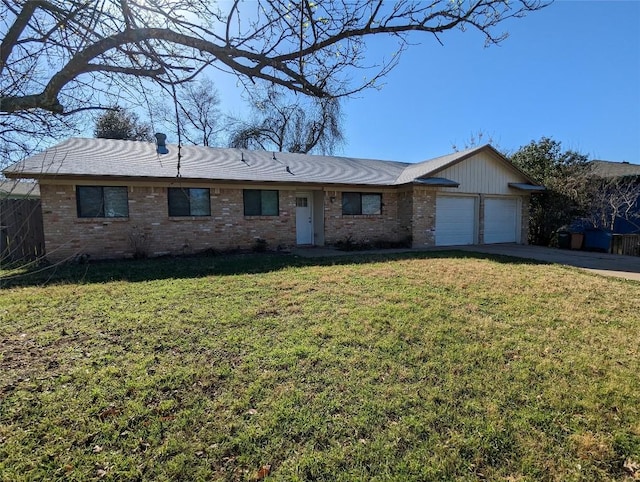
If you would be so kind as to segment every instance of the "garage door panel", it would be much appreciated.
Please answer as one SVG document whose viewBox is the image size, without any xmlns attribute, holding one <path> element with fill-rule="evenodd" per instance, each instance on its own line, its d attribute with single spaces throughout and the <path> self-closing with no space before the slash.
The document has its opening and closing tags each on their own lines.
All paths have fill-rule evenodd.
<svg viewBox="0 0 640 482">
<path fill-rule="evenodd" d="M 510 198 L 486 198 L 485 203 L 484 230 L 484 244 L 501 243 L 511 243 L 519 241 L 519 227 L 518 204 L 518 199 Z"/>
<path fill-rule="evenodd" d="M 436 202 L 436 246 L 443 246 L 466 245 L 474 244 L 475 240 L 476 227 L 476 198 L 472 197 L 438 196 Z"/>
</svg>

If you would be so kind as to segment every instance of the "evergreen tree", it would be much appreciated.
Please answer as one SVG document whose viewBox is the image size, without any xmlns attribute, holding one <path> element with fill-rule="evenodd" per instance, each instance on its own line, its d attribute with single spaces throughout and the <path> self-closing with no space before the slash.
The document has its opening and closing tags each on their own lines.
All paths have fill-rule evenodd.
<svg viewBox="0 0 640 482">
<path fill-rule="evenodd" d="M 140 122 L 137 115 L 120 107 L 115 107 L 98 117 L 94 130 L 94 135 L 98 138 L 149 141 L 153 141 L 153 134 L 150 124 Z"/>
<path fill-rule="evenodd" d="M 535 181 L 545 186 L 546 192 L 531 196 L 530 211 L 529 242 L 533 244 L 548 246 L 554 241 L 556 232 L 561 227 L 569 224 L 577 218 L 585 217 L 589 203 L 587 185 L 590 173 L 587 156 L 572 150 L 563 151 L 560 142 L 544 137 L 538 141 L 533 141 L 522 147 L 512 156 L 511 160 Z"/>
</svg>

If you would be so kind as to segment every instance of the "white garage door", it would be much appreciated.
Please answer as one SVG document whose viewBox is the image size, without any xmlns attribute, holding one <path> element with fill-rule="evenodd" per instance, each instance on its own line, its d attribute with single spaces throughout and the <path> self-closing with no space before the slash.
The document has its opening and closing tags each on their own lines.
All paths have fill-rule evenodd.
<svg viewBox="0 0 640 482">
<path fill-rule="evenodd" d="M 438 196 L 436 200 L 436 226 L 435 241 L 437 246 L 443 246 L 466 245 L 474 244 L 475 240 L 476 198 L 472 197 Z"/>
<path fill-rule="evenodd" d="M 518 199 L 512 198 L 509 199 L 505 198 L 485 198 L 485 205 L 484 230 L 484 244 L 499 243 L 508 243 L 519 242 Z"/>
</svg>

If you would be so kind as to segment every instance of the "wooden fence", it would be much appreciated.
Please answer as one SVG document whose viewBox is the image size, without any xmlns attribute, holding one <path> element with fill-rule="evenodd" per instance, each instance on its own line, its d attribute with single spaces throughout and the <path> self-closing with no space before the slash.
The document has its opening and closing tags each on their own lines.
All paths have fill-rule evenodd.
<svg viewBox="0 0 640 482">
<path fill-rule="evenodd" d="M 635 256 L 640 256 L 640 234 L 615 234 L 612 236 L 611 253 Z"/>
<path fill-rule="evenodd" d="M 8 264 L 31 261 L 44 256 L 44 238 L 42 212 L 40 200 L 16 199 L 0 199 L 0 267 Z"/>
</svg>

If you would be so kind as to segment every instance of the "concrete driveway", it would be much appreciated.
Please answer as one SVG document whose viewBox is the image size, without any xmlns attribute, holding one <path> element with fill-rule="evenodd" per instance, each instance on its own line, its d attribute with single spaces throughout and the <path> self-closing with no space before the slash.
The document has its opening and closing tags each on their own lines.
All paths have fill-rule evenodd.
<svg viewBox="0 0 640 482">
<path fill-rule="evenodd" d="M 552 248 L 511 244 L 498 244 L 496 245 L 479 245 L 459 247 L 454 248 L 459 250 L 524 258 L 576 267 L 602 275 L 640 281 L 640 257 L 629 256 Z"/>
</svg>

